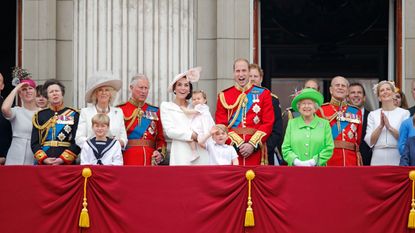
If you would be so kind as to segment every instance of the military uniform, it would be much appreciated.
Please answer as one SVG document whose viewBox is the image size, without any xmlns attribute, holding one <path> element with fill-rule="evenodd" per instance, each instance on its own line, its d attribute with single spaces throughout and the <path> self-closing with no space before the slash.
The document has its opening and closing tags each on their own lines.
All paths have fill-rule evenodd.
<svg viewBox="0 0 415 233">
<path fill-rule="evenodd" d="M 49 108 L 41 110 L 34 115 L 33 120 L 33 126 L 31 140 L 31 147 L 38 164 L 42 164 L 45 159 L 49 157 L 56 158 L 61 158 L 65 164 L 72 164 L 81 150 L 75 143 L 75 137 L 79 119 L 79 114 L 77 110 L 67 107 L 61 106 L 56 108 Z"/>
<path fill-rule="evenodd" d="M 268 164 L 266 147 L 265 143 L 271 133 L 274 122 L 274 113 L 272 103 L 271 92 L 265 88 L 253 85 L 249 83 L 243 88 L 238 85 L 233 86 L 219 93 L 217 104 L 217 108 L 215 116 L 217 124 L 223 124 L 228 126 L 229 130 L 229 138 L 227 143 L 234 146 L 237 150 L 239 155 L 238 157 L 240 165 L 253 165 Z M 255 148 L 254 152 L 249 156 L 245 158 L 239 154 L 239 147 L 244 143 L 249 143 Z"/>
<path fill-rule="evenodd" d="M 134 99 L 130 99 L 129 101 L 118 106 L 124 112 L 124 121 L 127 133 L 128 141 L 127 147 L 123 154 L 124 165 L 153 165 L 156 163 L 152 159 L 153 151 L 158 150 L 164 158 L 166 155 L 166 142 L 163 134 L 163 130 L 161 121 L 159 108 L 145 103 L 137 103 Z"/>
<path fill-rule="evenodd" d="M 330 102 L 323 104 L 316 114 L 320 117 L 327 119 L 330 123 L 333 138 L 335 146 L 333 153 L 333 155 L 326 165 L 331 166 L 359 166 L 363 164 L 359 150 L 359 146 L 361 141 L 362 129 L 362 117 L 361 112 L 356 106 L 349 105 L 345 102 L 341 102 L 333 98 L 332 98 Z"/>
</svg>

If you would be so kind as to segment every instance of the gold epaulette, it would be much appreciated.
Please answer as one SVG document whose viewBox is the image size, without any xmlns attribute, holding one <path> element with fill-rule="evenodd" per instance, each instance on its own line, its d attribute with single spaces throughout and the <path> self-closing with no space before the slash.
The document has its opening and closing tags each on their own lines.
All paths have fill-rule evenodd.
<svg viewBox="0 0 415 233">
<path fill-rule="evenodd" d="M 321 106 L 329 105 L 331 103 L 329 102 L 325 102 L 327 103 L 323 103 Z"/>
<path fill-rule="evenodd" d="M 271 96 L 277 99 L 278 99 L 280 98 L 276 95 L 272 93 L 271 92 Z"/>
<path fill-rule="evenodd" d="M 81 110 L 71 107 L 66 107 L 69 109 L 75 112 L 79 113 L 80 111 Z"/>
</svg>

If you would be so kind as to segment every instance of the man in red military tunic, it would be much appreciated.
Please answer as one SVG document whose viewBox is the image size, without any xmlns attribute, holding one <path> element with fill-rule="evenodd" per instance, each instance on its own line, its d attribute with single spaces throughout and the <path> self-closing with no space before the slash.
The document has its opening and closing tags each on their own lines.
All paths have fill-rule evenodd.
<svg viewBox="0 0 415 233">
<path fill-rule="evenodd" d="M 332 96 L 330 102 L 323 104 L 316 114 L 320 117 L 327 119 L 330 123 L 332 130 L 332 135 L 334 140 L 335 148 L 333 152 L 333 155 L 326 165 L 330 166 L 358 166 L 362 165 L 362 161 L 359 150 L 359 146 L 361 141 L 362 127 L 362 120 L 361 112 L 357 107 L 350 105 L 346 102 L 346 97 L 348 93 L 349 82 L 344 77 L 336 76 L 331 80 L 330 92 Z"/>
<path fill-rule="evenodd" d="M 123 154 L 124 165 L 156 165 L 160 163 L 165 159 L 166 153 L 166 142 L 163 133 L 159 108 L 148 104 L 145 102 L 147 98 L 149 90 L 149 80 L 145 75 L 139 74 L 132 78 L 130 85 L 131 98 L 126 103 L 119 105 L 124 114 L 124 120 L 127 133 L 128 141 L 127 147 Z"/>
<path fill-rule="evenodd" d="M 274 114 L 271 93 L 268 89 L 252 85 L 249 81 L 249 62 L 245 59 L 237 59 L 234 63 L 234 75 L 235 85 L 229 88 L 224 90 L 218 95 L 217 108 L 215 116 L 217 124 L 224 124 L 228 126 L 229 130 L 229 138 L 227 143 L 234 146 L 238 152 L 239 165 L 264 165 L 268 164 L 267 159 L 267 154 L 265 142 L 271 133 L 274 121 Z"/>
</svg>

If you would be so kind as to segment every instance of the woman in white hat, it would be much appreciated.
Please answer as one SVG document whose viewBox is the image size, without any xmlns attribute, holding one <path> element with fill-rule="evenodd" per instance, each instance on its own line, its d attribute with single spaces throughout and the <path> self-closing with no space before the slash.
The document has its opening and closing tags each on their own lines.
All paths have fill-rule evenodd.
<svg viewBox="0 0 415 233">
<path fill-rule="evenodd" d="M 103 113 L 108 115 L 110 119 L 110 128 L 107 136 L 109 137 L 118 139 L 123 148 L 127 143 L 127 136 L 124 124 L 124 116 L 122 110 L 117 107 L 111 106 L 116 96 L 122 85 L 121 80 L 114 78 L 110 72 L 100 71 L 94 74 L 89 78 L 87 86 L 87 91 L 85 95 L 86 102 L 93 104 L 89 106 L 81 109 L 80 118 L 75 140 L 78 146 L 82 148 L 83 145 L 87 139 L 94 136 L 92 129 L 92 123 L 91 121 L 92 117 L 98 113 Z"/>
<path fill-rule="evenodd" d="M 172 139 L 170 154 L 170 165 L 201 165 L 209 163 L 209 158 L 206 150 L 199 147 L 198 152 L 199 158 L 194 160 L 189 142 L 193 141 L 197 141 L 197 133 L 191 129 L 191 116 L 185 114 L 181 107 L 189 108 L 190 104 L 188 100 L 191 98 L 193 88 L 192 83 L 197 82 L 200 76 L 200 68 L 196 67 L 189 70 L 176 76 L 171 82 L 168 87 L 169 93 L 174 93 L 175 97 L 172 102 L 162 102 L 160 108 L 160 115 L 164 131 L 168 137 Z"/>
</svg>

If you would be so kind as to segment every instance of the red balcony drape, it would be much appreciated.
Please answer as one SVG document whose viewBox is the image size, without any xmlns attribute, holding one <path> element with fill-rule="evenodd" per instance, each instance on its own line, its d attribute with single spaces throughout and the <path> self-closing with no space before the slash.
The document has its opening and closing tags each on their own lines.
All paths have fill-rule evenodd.
<svg viewBox="0 0 415 233">
<path fill-rule="evenodd" d="M 86 185 L 91 228 L 83 229 L 78 227 L 79 216 L 82 208 L 83 187 L 82 166 L 2 166 L 0 170 L 0 232 L 143 232 L 147 233 L 158 232 L 204 232 L 233 233 L 244 232 L 255 233 L 278 232 L 284 233 L 303 232 L 329 233 L 336 232 L 394 233 L 415 232 L 406 228 L 411 200 L 411 182 L 407 176 L 412 167 L 368 167 L 340 168 L 332 167 L 310 168 L 259 166 L 255 167 L 220 166 L 166 167 L 125 167 L 91 166 L 92 176 Z M 255 227 L 244 227 L 244 220 L 247 203 L 247 183 L 245 172 L 249 169 L 253 169 L 256 175 L 252 185 L 252 196 Z"/>
</svg>

